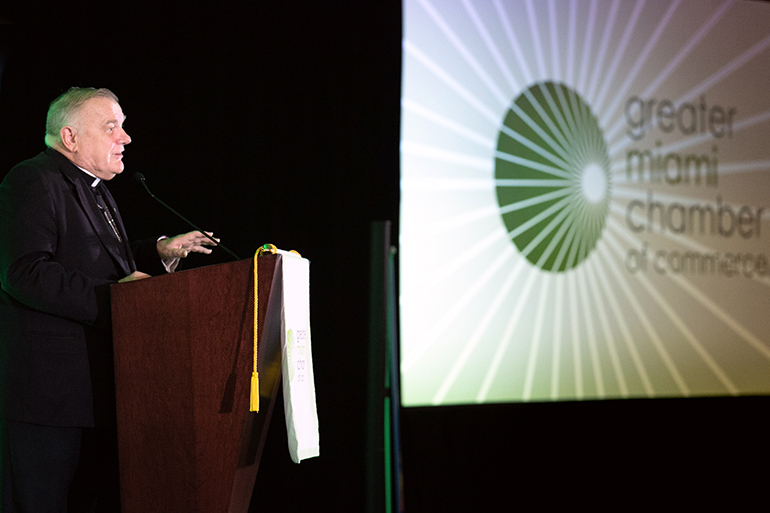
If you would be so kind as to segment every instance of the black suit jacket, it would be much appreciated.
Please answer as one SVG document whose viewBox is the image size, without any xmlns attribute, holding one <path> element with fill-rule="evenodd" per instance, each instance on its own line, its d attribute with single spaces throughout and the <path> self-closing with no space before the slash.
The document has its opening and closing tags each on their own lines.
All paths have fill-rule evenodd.
<svg viewBox="0 0 770 513">
<path fill-rule="evenodd" d="M 0 185 L 0 354 L 5 393 L 5 417 L 12 420 L 58 426 L 90 426 L 114 422 L 114 394 L 113 357 L 110 324 L 109 286 L 137 269 L 120 216 L 110 194 L 102 187 L 104 197 L 112 209 L 124 242 L 119 243 L 99 209 L 88 182 L 94 181 L 56 150 L 48 150 L 14 167 Z M 155 252 L 155 261 L 146 263 L 156 269 L 160 262 Z"/>
</svg>

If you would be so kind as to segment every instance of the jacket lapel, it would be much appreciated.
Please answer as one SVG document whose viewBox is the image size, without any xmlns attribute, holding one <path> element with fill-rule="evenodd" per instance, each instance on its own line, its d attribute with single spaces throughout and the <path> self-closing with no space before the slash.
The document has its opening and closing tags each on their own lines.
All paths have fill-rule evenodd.
<svg viewBox="0 0 770 513">
<path fill-rule="evenodd" d="M 130 274 L 136 268 L 129 248 L 125 252 L 125 256 L 117 249 L 121 246 L 115 243 L 115 236 L 112 232 L 97 204 L 94 193 L 89 190 L 89 186 L 83 178 L 83 172 L 57 151 L 50 150 L 54 152 L 61 171 L 74 186 L 79 201 L 85 216 L 89 221 L 101 243 L 124 275 Z M 116 222 L 123 238 L 123 247 L 128 248 L 124 226 L 111 195 L 107 192 L 104 196 L 108 198 L 108 204 L 115 213 Z M 107 191 L 105 186 L 101 191 Z"/>
<path fill-rule="evenodd" d="M 122 245 L 125 253 L 128 259 L 128 263 L 130 272 L 136 271 L 136 266 L 133 258 L 131 249 L 127 234 L 121 216 L 114 199 L 105 184 L 104 185 L 101 190 L 108 206 L 112 212 L 119 232 L 123 240 Z"/>
</svg>

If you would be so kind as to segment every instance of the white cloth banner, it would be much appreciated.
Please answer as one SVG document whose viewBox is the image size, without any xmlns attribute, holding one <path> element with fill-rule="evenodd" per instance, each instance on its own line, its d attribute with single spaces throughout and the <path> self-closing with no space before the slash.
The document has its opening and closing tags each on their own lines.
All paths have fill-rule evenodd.
<svg viewBox="0 0 770 513">
<path fill-rule="evenodd" d="M 277 250 L 283 257 L 282 335 L 283 390 L 289 450 L 293 461 L 298 464 L 302 459 L 319 456 L 319 433 L 311 350 L 311 341 L 309 315 L 309 261 L 294 253 Z"/>
</svg>

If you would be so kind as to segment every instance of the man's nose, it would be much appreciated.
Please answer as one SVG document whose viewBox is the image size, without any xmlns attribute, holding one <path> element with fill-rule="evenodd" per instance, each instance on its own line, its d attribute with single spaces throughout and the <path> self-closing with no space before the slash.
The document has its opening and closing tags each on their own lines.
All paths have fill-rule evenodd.
<svg viewBox="0 0 770 513">
<path fill-rule="evenodd" d="M 131 142 L 131 138 L 124 129 L 120 128 L 121 132 L 120 143 L 124 145 L 126 145 L 130 143 Z"/>
</svg>

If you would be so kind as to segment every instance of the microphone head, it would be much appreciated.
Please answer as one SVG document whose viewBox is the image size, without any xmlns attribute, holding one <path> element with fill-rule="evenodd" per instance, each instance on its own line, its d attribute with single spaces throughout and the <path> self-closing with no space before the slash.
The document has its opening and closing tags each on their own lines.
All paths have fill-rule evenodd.
<svg viewBox="0 0 770 513">
<path fill-rule="evenodd" d="M 134 175 L 135 179 L 140 183 L 143 183 L 145 180 L 145 178 L 143 174 L 139 172 L 135 172 Z"/>
</svg>

